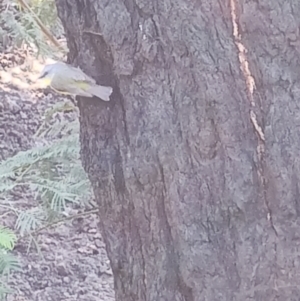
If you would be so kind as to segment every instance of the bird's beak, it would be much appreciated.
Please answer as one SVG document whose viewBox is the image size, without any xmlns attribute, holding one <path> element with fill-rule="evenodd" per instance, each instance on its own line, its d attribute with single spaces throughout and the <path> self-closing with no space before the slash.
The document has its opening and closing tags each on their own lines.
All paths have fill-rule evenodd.
<svg viewBox="0 0 300 301">
<path fill-rule="evenodd" d="M 43 74 L 39 76 L 37 80 L 43 84 L 41 85 L 49 86 L 51 83 L 51 77 L 47 74 Z"/>
</svg>

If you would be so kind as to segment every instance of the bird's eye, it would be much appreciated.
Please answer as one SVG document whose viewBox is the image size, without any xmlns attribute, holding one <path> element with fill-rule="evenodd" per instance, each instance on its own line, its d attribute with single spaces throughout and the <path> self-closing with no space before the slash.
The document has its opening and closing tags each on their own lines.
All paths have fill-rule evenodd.
<svg viewBox="0 0 300 301">
<path fill-rule="evenodd" d="M 41 74 L 39 78 L 40 78 L 40 79 L 45 77 L 48 73 L 49 72 L 43 72 L 45 73 Z"/>
</svg>

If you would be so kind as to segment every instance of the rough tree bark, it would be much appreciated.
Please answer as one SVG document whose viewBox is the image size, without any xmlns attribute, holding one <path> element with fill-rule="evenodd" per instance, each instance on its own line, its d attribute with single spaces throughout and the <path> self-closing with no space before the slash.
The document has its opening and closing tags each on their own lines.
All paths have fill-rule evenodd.
<svg viewBox="0 0 300 301">
<path fill-rule="evenodd" d="M 80 100 L 82 157 L 83 163 L 92 183 L 100 210 L 101 229 L 114 275 L 117 300 L 173 301 L 178 300 L 299 300 L 300 232 L 299 171 L 300 127 L 299 98 L 300 94 L 299 37 L 300 2 L 279 0 L 223 0 L 117 0 L 111 1 L 57 0 L 59 15 L 64 24 L 70 51 L 69 60 L 103 84 L 113 85 L 114 93 L 110 104 L 94 100 Z"/>
</svg>

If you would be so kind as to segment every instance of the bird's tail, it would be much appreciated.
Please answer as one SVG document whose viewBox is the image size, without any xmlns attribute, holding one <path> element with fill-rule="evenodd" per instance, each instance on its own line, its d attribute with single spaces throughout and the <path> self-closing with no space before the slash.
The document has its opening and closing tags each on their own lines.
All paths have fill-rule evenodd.
<svg viewBox="0 0 300 301">
<path fill-rule="evenodd" d="M 109 101 L 111 99 L 109 98 L 113 90 L 112 87 L 103 86 L 99 85 L 96 85 L 91 87 L 86 91 L 97 97 L 105 101 Z"/>
</svg>

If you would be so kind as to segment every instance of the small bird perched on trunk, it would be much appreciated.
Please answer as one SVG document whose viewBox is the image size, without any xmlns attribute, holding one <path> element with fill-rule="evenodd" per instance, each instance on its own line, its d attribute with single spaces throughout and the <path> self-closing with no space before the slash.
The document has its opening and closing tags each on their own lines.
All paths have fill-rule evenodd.
<svg viewBox="0 0 300 301">
<path fill-rule="evenodd" d="M 87 97 L 91 97 L 95 96 L 105 101 L 110 101 L 110 96 L 113 90 L 112 87 L 97 85 L 95 80 L 87 75 L 81 70 L 65 63 L 61 62 L 57 62 L 57 63 L 46 65 L 43 70 L 39 78 L 44 80 L 48 84 L 52 87 L 51 88 L 59 93 L 64 94 L 75 95 Z"/>
</svg>

